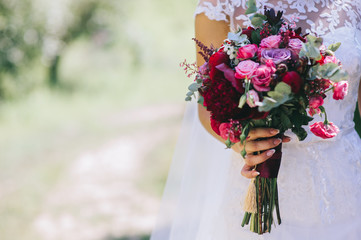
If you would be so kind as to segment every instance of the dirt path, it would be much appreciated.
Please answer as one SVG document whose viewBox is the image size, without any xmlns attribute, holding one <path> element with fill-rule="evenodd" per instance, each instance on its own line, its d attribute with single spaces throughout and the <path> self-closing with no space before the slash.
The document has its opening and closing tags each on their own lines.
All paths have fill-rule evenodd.
<svg viewBox="0 0 361 240">
<path fill-rule="evenodd" d="M 124 236 L 139 236 L 143 234 L 149 234 L 154 224 L 156 215 L 159 205 L 159 197 L 139 187 L 137 183 L 142 181 L 144 170 L 147 164 L 149 154 L 155 151 L 162 152 L 162 143 L 171 141 L 175 143 L 179 128 L 183 106 L 164 105 L 144 108 L 140 111 L 124 112 L 107 119 L 108 123 L 121 123 L 124 127 L 133 126 L 118 138 L 110 141 L 96 149 L 85 152 L 75 160 L 57 186 L 47 197 L 41 213 L 34 222 L 33 228 L 46 240 L 59 240 L 139 239 Z M 168 162 L 171 156 L 165 155 Z"/>
</svg>

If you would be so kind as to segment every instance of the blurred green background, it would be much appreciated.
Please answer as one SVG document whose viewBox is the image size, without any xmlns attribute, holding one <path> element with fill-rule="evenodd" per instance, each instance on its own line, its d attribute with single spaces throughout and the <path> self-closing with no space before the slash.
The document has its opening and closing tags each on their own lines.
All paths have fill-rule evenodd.
<svg viewBox="0 0 361 240">
<path fill-rule="evenodd" d="M 193 12 L 196 4 L 195 0 L 132 0 L 50 0 L 0 0 L 0 208 L 0 240 L 110 240 L 147 239 L 154 224 L 168 168 L 178 133 L 184 106 L 184 95 L 189 82 L 179 65 L 185 58 L 192 63 L 195 59 L 193 37 Z"/>
<path fill-rule="evenodd" d="M 0 208 L 0 240 L 74 239 L 79 240 L 102 239 L 106 240 L 147 239 L 154 223 L 164 182 L 178 133 L 184 105 L 184 93 L 189 82 L 179 65 L 185 58 L 194 62 L 193 23 L 193 12 L 197 1 L 153 0 L 50 0 L 0 0 Z"/>
</svg>

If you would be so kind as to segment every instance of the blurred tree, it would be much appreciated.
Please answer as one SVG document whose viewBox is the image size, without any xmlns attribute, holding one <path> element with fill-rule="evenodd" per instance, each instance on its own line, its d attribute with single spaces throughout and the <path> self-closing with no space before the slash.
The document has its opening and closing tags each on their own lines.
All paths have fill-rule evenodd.
<svg viewBox="0 0 361 240">
<path fill-rule="evenodd" d="M 50 86 L 54 86 L 58 84 L 59 80 L 58 73 L 61 57 L 66 47 L 82 36 L 88 37 L 100 31 L 104 31 L 106 27 L 106 21 L 103 21 L 102 15 L 110 12 L 115 1 L 109 0 L 105 1 L 91 0 L 79 0 L 75 1 L 65 0 L 53 0 L 45 2 L 47 5 L 45 14 L 46 18 L 45 25 L 45 32 L 43 46 L 43 61 L 48 67 L 48 79 Z"/>
<path fill-rule="evenodd" d="M 32 2 L 29 0 L 16 1 L 6 0 L 0 0 L 0 98 L 4 98 L 6 95 L 4 84 L 4 78 L 9 74 L 13 75 L 17 74 L 20 68 L 28 64 L 40 54 L 41 44 L 39 32 L 41 29 L 41 25 L 34 16 L 37 11 L 32 6 Z"/>
</svg>

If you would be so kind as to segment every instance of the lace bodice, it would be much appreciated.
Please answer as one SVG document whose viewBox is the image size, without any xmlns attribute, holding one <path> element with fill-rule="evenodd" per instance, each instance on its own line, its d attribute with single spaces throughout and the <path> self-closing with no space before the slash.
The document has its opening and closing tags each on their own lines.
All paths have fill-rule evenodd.
<svg viewBox="0 0 361 240">
<path fill-rule="evenodd" d="M 277 0 L 257 0 L 257 7 L 259 8 L 259 12 L 263 12 L 263 7 L 273 8 L 277 11 L 283 11 L 285 19 L 290 22 L 295 22 L 307 32 L 317 32 L 318 35 L 323 35 L 329 32 L 333 32 L 340 27 L 344 27 L 361 30 L 361 0 L 285 0 L 281 1 Z M 223 20 L 231 23 L 230 24 L 231 28 L 235 28 L 238 25 L 242 26 L 243 25 L 248 26 L 250 23 L 248 16 L 244 15 L 247 0 L 200 0 L 196 9 L 196 14 L 201 13 L 205 13 L 207 17 L 213 20 Z"/>
</svg>

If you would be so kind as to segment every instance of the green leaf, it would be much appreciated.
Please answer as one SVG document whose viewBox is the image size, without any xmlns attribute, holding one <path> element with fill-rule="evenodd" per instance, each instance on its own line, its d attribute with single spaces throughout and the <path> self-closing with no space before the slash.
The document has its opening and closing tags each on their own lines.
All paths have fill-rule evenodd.
<svg viewBox="0 0 361 240">
<path fill-rule="evenodd" d="M 267 20 L 267 16 L 264 15 L 259 13 L 256 13 L 252 16 L 254 17 L 258 17 L 264 20 Z"/>
<path fill-rule="evenodd" d="M 186 96 L 187 95 L 189 97 L 193 96 L 194 94 L 194 92 L 187 92 Z"/>
<path fill-rule="evenodd" d="M 245 13 L 246 15 L 251 14 L 257 12 L 258 9 L 256 5 L 256 0 L 248 0 L 247 5 L 248 8 L 247 9 Z"/>
<path fill-rule="evenodd" d="M 339 42 L 329 45 L 328 50 L 330 50 L 334 52 L 340 47 L 341 43 Z"/>
<path fill-rule="evenodd" d="M 275 91 L 280 93 L 287 94 L 291 94 L 292 90 L 291 92 L 291 86 L 287 84 L 284 82 L 280 82 L 276 85 L 275 90 Z"/>
<path fill-rule="evenodd" d="M 185 101 L 191 101 L 193 99 L 191 97 L 187 96 L 185 99 Z"/>
<path fill-rule="evenodd" d="M 252 25 L 255 27 L 261 27 L 263 24 L 264 20 L 260 17 L 258 17 L 254 16 L 251 20 Z"/>
<path fill-rule="evenodd" d="M 285 113 L 281 112 L 280 117 L 281 117 L 281 121 L 284 128 L 284 129 L 288 129 L 292 127 L 293 125 L 290 120 L 288 116 Z"/>
<path fill-rule="evenodd" d="M 269 97 L 264 97 L 262 104 L 258 109 L 261 112 L 267 112 L 274 108 L 275 108 L 292 99 L 291 92 L 292 94 L 291 88 L 289 85 L 283 82 L 281 82 L 276 85 L 274 91 L 269 91 L 268 94 Z"/>
<path fill-rule="evenodd" d="M 298 128 L 292 128 L 292 132 L 296 134 L 300 142 L 301 141 L 302 141 L 307 137 L 307 133 L 304 128 L 300 127 Z"/>
<path fill-rule="evenodd" d="M 299 54 L 300 57 L 306 57 L 314 59 L 317 61 L 321 59 L 321 56 L 319 48 L 322 44 L 323 40 L 322 38 L 318 38 L 314 36 L 310 35 L 307 36 L 307 41 L 306 43 L 302 43 L 302 47 Z"/>
<path fill-rule="evenodd" d="M 244 144 L 244 142 L 246 139 L 248 135 L 250 130 L 249 124 L 250 123 L 246 124 L 242 130 L 242 133 L 240 137 L 241 143 Z"/>
<path fill-rule="evenodd" d="M 193 92 L 197 92 L 199 87 L 201 86 L 201 85 L 197 83 L 193 83 L 189 85 L 188 88 L 189 90 Z"/>
<path fill-rule="evenodd" d="M 334 63 L 328 63 L 326 64 L 320 65 L 318 64 L 312 67 L 309 72 L 309 77 L 312 81 L 313 80 L 317 78 L 322 79 L 329 79 L 333 81 L 337 81 L 346 80 L 348 77 L 348 73 L 344 70 L 338 65 Z"/>
<path fill-rule="evenodd" d="M 242 108 L 246 102 L 247 98 L 246 94 L 243 94 L 240 99 L 239 102 L 238 108 Z"/>
<path fill-rule="evenodd" d="M 203 105 L 204 101 L 204 97 L 200 95 L 198 100 L 197 103 Z"/>
<path fill-rule="evenodd" d="M 257 44 L 259 44 L 261 42 L 260 29 L 255 29 L 257 30 L 252 31 L 251 37 L 252 43 Z"/>
</svg>

